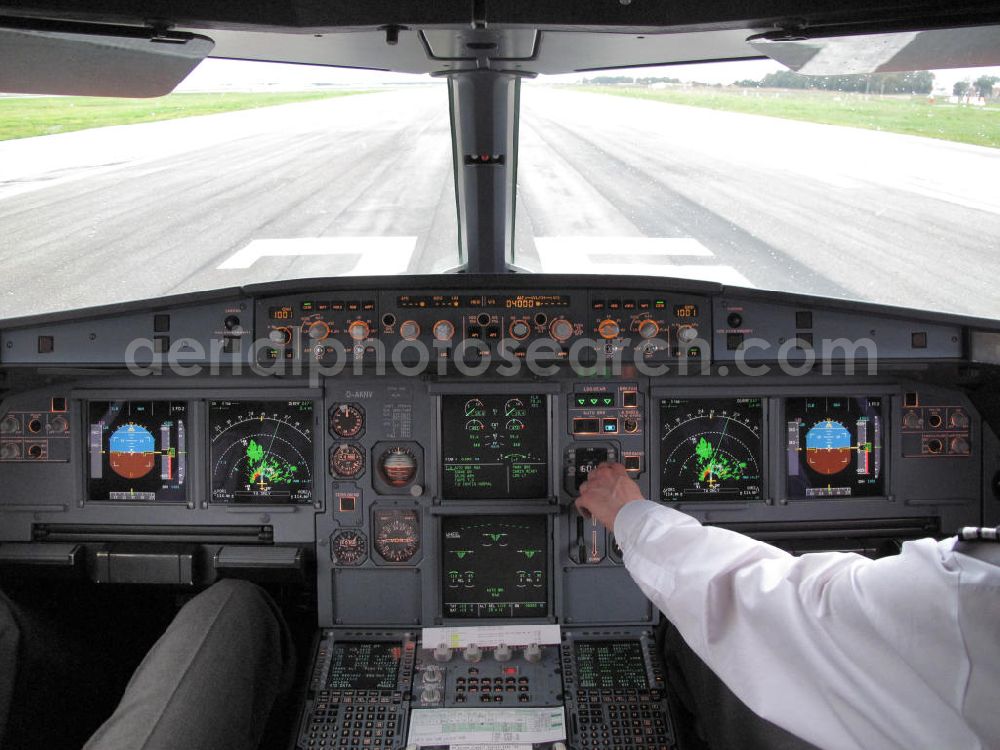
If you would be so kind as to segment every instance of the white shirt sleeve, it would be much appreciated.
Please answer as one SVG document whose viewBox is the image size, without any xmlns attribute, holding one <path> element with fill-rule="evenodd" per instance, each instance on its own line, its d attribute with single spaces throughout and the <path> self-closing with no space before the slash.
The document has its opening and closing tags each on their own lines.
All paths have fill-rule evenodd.
<svg viewBox="0 0 1000 750">
<path fill-rule="evenodd" d="M 690 516 L 646 500 L 627 504 L 617 515 L 614 529 L 627 568 L 640 588 L 677 628 L 687 643 L 745 704 L 761 716 L 820 747 L 833 749 L 928 748 L 971 749 L 1000 748 L 1000 653 L 997 639 L 979 638 L 992 665 L 974 673 L 959 619 L 963 604 L 958 584 L 971 576 L 951 548 L 954 540 L 937 543 L 929 539 L 905 543 L 899 555 L 876 560 L 849 553 L 816 553 L 798 557 L 726 529 L 703 527 Z M 972 585 L 983 584 L 993 604 L 975 600 L 999 616 L 974 631 L 1000 633 L 1000 577 L 975 568 Z M 985 712 L 979 703 L 995 706 Z"/>
</svg>

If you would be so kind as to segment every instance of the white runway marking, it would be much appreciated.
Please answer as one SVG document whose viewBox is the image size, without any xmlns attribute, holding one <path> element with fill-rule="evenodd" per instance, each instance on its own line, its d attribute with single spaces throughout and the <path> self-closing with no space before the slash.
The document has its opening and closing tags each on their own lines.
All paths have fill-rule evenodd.
<svg viewBox="0 0 1000 750">
<path fill-rule="evenodd" d="M 562 237 L 537 237 L 533 239 L 540 259 L 542 272 L 552 273 L 619 274 L 633 274 L 703 280 L 729 285 L 753 287 L 749 280 L 731 266 L 709 262 L 702 264 L 677 263 L 672 259 L 691 257 L 714 258 L 714 254 L 695 238 L 636 237 L 632 236 Z"/>
<path fill-rule="evenodd" d="M 393 237 L 332 237 L 285 239 L 269 239 L 255 240 L 236 252 L 218 266 L 217 270 L 248 269 L 259 260 L 266 257 L 318 256 L 339 256 L 354 259 L 354 265 L 348 270 L 340 272 L 344 275 L 389 275 L 405 273 L 416 246 L 417 237 L 412 236 Z"/>
</svg>

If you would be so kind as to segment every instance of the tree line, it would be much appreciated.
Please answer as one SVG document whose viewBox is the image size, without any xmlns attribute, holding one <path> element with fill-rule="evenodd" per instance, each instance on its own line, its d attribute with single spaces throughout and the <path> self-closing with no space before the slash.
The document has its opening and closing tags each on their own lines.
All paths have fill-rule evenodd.
<svg viewBox="0 0 1000 750">
<path fill-rule="evenodd" d="M 935 75 L 931 71 L 830 76 L 808 76 L 785 70 L 766 74 L 761 80 L 744 79 L 734 83 L 736 87 L 759 88 L 807 89 L 874 94 L 931 94 Z M 681 84 L 680 79 L 665 77 L 635 77 L 620 75 L 600 75 L 592 78 L 584 78 L 582 83 L 594 85 L 649 85 L 657 83 Z M 958 97 L 973 93 L 984 98 L 990 98 L 1000 80 L 998 76 L 982 75 L 974 81 L 960 81 L 953 86 L 953 94 Z"/>
<path fill-rule="evenodd" d="M 878 94 L 930 94 L 933 88 L 934 74 L 929 71 L 920 71 L 900 73 L 887 73 L 856 75 L 822 76 L 808 76 L 789 71 L 777 71 L 766 75 L 758 81 L 750 80 L 737 81 L 735 85 L 745 87 L 807 89 Z"/>
<path fill-rule="evenodd" d="M 590 78 L 584 78 L 582 82 L 585 85 L 609 85 L 624 84 L 647 85 L 658 83 L 681 83 L 680 79 L 665 77 L 641 77 L 637 78 L 628 76 L 617 75 L 613 76 L 609 75 L 601 75 Z"/>
<path fill-rule="evenodd" d="M 974 92 L 985 99 L 992 96 L 997 83 L 1000 83 L 1000 77 L 987 75 L 984 75 L 972 82 L 966 81 L 959 81 L 954 84 L 953 89 L 953 95 L 957 97 L 963 97 Z"/>
</svg>

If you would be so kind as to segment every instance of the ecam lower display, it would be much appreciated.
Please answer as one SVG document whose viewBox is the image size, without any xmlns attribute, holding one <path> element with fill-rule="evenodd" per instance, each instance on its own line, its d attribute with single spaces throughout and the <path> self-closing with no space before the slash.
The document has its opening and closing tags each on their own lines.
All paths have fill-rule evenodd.
<svg viewBox="0 0 1000 750">
<path fill-rule="evenodd" d="M 548 522 L 545 516 L 526 515 L 522 516 L 444 516 L 441 523 L 442 613 L 444 617 L 475 619 L 486 618 L 543 617 L 549 615 L 548 578 Z"/>
</svg>

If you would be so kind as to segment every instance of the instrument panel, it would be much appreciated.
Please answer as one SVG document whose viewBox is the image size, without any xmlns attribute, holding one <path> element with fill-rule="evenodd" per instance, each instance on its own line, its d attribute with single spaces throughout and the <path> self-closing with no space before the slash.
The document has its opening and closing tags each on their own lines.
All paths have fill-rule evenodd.
<svg viewBox="0 0 1000 750">
<path fill-rule="evenodd" d="M 615 735 L 623 746 L 673 748 L 675 735 L 664 691 L 666 677 L 652 634 L 660 615 L 631 580 L 613 531 L 577 512 L 574 503 L 592 470 L 605 461 L 620 462 L 649 498 L 702 520 L 764 539 L 794 552 L 839 549 L 877 556 L 897 549 L 901 540 L 941 534 L 982 519 L 1000 445 L 965 390 L 947 384 L 961 329 L 953 324 L 872 316 L 700 289 L 600 289 L 589 281 L 547 285 L 528 292 L 490 280 L 480 288 L 297 291 L 198 303 L 154 318 L 154 353 L 174 353 L 182 363 L 229 364 L 216 372 L 177 373 L 129 360 L 128 368 L 59 368 L 59 362 L 119 362 L 90 343 L 143 334 L 127 316 L 1 331 L 0 359 L 10 386 L 0 407 L 0 564 L 6 549 L 50 567 L 71 546 L 77 572 L 96 582 L 204 584 L 228 574 L 310 588 L 321 632 L 299 728 L 300 748 L 338 741 L 393 749 L 424 736 L 431 711 L 476 710 L 474 725 L 504 729 L 520 709 L 554 722 L 553 739 L 536 747 L 602 747 Z M 904 360 L 904 368 L 828 373 L 829 358 L 807 367 L 808 348 L 792 347 L 792 358 L 759 374 L 741 370 L 746 361 L 763 362 L 788 341 L 811 342 L 860 329 L 879 343 L 879 362 Z M 185 319 L 225 332 L 219 359 L 189 360 L 172 350 L 178 339 L 213 344 L 184 328 Z M 518 641 L 467 642 L 469 635 Z"/>
<path fill-rule="evenodd" d="M 714 522 L 801 528 L 804 537 L 836 532 L 840 520 L 870 528 L 941 527 L 975 507 L 969 454 L 951 457 L 968 486 L 969 499 L 929 510 L 920 488 L 936 476 L 936 463 L 900 453 L 909 445 L 914 413 L 940 415 L 972 445 L 976 414 L 951 393 L 906 390 L 896 383 L 840 384 L 823 394 L 818 386 L 795 382 L 755 390 L 752 382 L 724 390 L 714 383 L 674 388 L 641 376 L 582 380 L 566 370 L 546 381 L 360 379 L 327 379 L 322 391 L 286 385 L 281 398 L 266 398 L 267 390 L 240 389 L 241 397 L 221 398 L 194 389 L 187 399 L 148 399 L 132 388 L 116 399 L 69 391 L 68 411 L 86 418 L 81 443 L 86 495 L 72 518 L 113 520 L 116 508 L 161 508 L 158 524 L 231 524 L 233 511 L 258 509 L 276 539 L 308 540 L 315 553 L 321 624 L 328 626 L 524 621 L 649 625 L 657 616 L 628 578 L 613 531 L 578 514 L 573 503 L 590 471 L 604 461 L 620 461 L 648 497 Z M 387 594 L 373 600 L 373 587 Z"/>
</svg>

